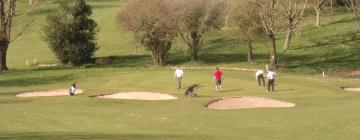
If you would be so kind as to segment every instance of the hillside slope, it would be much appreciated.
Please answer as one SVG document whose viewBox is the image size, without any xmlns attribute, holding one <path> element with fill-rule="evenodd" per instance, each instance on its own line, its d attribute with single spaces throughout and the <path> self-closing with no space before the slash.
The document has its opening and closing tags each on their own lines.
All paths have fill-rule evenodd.
<svg viewBox="0 0 360 140">
<path fill-rule="evenodd" d="M 315 20 L 312 12 L 308 11 L 302 26 L 296 33 L 293 39 L 290 50 L 286 52 L 282 52 L 281 50 L 284 39 L 281 32 L 277 40 L 280 70 L 290 72 L 313 73 L 324 71 L 328 72 L 339 71 L 346 71 L 359 70 L 360 66 L 360 59 L 359 34 L 354 33 L 355 27 L 355 21 L 352 13 L 342 8 L 338 8 L 331 17 L 325 9 L 322 19 L 323 26 L 319 28 L 314 27 L 313 23 Z M 87 1 L 94 7 L 94 13 L 93 17 L 99 24 L 98 44 L 100 49 L 96 53 L 96 57 L 103 57 L 109 60 L 105 67 L 151 67 L 151 60 L 146 50 L 137 48 L 138 44 L 132 38 L 130 33 L 121 30 L 115 19 L 118 12 L 123 4 L 123 0 L 91 0 Z M 260 36 L 256 42 L 254 51 L 256 64 L 251 65 L 246 62 L 246 49 L 243 43 L 233 36 L 230 30 L 223 30 L 208 34 L 200 55 L 201 61 L 195 64 L 188 63 L 188 57 L 185 51 L 185 45 L 181 39 L 177 39 L 171 51 L 169 59 L 169 66 L 176 65 L 217 66 L 236 67 L 259 68 L 263 68 L 268 61 L 268 48 L 266 47 L 267 41 L 265 37 Z M 15 32 L 20 29 L 26 23 L 30 22 L 32 17 L 36 16 L 36 20 L 28 30 L 19 38 L 11 44 L 9 51 L 8 65 L 14 69 L 25 68 L 27 59 L 32 63 L 35 57 L 38 63 L 56 63 L 56 59 L 41 36 L 42 32 L 41 27 L 46 21 L 46 15 L 50 13 L 56 6 L 56 2 L 48 1 L 43 1 L 40 6 L 28 15 L 20 19 L 15 19 Z M 18 9 L 18 13 L 22 13 L 28 6 L 24 3 L 20 3 Z"/>
</svg>

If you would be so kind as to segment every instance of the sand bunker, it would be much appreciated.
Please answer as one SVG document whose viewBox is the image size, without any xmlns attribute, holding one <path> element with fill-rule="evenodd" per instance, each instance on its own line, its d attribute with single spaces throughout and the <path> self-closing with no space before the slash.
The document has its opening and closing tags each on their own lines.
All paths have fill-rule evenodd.
<svg viewBox="0 0 360 140">
<path fill-rule="evenodd" d="M 235 97 L 231 98 L 226 98 L 212 102 L 206 106 L 210 109 L 226 110 L 233 109 L 240 109 L 259 108 L 277 108 L 290 107 L 294 107 L 295 105 L 294 103 L 290 103 L 276 100 L 264 98 L 262 97 Z"/>
<path fill-rule="evenodd" d="M 355 71 L 341 72 L 335 72 L 334 75 L 340 77 L 359 77 L 360 75 L 360 70 L 355 70 Z"/>
<path fill-rule="evenodd" d="M 119 93 L 107 95 L 101 96 L 96 97 L 99 98 L 116 99 L 138 100 L 174 100 L 178 98 L 176 97 L 171 95 L 165 94 L 156 93 L 144 92 L 129 92 L 127 93 Z"/>
<path fill-rule="evenodd" d="M 360 92 L 360 87 L 355 88 L 351 88 L 343 87 L 342 89 L 347 91 L 356 92 Z"/>
<path fill-rule="evenodd" d="M 56 96 L 69 96 L 69 90 L 67 89 L 59 89 L 61 90 L 56 90 L 41 92 L 34 92 L 24 93 L 16 95 L 18 97 L 41 97 Z M 82 90 L 77 89 L 75 94 L 79 94 L 83 92 Z"/>
</svg>

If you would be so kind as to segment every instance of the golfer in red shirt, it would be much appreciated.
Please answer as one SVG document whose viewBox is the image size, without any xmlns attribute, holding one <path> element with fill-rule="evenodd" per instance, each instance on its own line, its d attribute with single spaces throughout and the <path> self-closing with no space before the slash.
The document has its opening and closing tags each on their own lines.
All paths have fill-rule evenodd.
<svg viewBox="0 0 360 140">
<path fill-rule="evenodd" d="M 222 90 L 222 79 L 223 81 L 222 76 L 222 72 L 218 69 L 220 68 L 216 67 L 216 70 L 214 74 L 214 78 L 216 86 L 215 90 L 218 91 L 220 90 L 218 89 Z"/>
</svg>

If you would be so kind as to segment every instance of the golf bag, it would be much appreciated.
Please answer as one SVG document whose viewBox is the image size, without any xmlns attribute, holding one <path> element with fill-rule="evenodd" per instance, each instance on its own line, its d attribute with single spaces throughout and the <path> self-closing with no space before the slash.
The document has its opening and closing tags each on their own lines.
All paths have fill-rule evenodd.
<svg viewBox="0 0 360 140">
<path fill-rule="evenodd" d="M 188 87 L 186 91 L 185 92 L 186 97 L 187 96 L 194 97 L 198 97 L 198 96 L 195 92 L 195 88 L 198 87 L 198 84 L 193 84 L 192 86 Z"/>
</svg>

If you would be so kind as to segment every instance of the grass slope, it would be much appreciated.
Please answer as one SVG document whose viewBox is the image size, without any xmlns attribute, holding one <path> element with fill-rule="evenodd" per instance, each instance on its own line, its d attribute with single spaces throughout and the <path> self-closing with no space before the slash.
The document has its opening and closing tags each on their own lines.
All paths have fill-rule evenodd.
<svg viewBox="0 0 360 140">
<path fill-rule="evenodd" d="M 309 11 L 301 27 L 294 36 L 290 50 L 286 52 L 281 51 L 284 35 L 280 32 L 277 40 L 280 70 L 282 71 L 308 73 L 316 73 L 322 71 L 328 71 L 359 70 L 360 59 L 359 35 L 354 33 L 355 29 L 355 24 L 354 17 L 351 12 L 339 7 L 333 15 L 329 15 L 325 9 L 322 19 L 322 28 L 315 28 L 313 22 L 315 21 L 313 12 Z M 104 57 L 109 59 L 109 63 L 104 67 L 152 67 L 151 59 L 145 49 L 136 49 L 137 44 L 133 39 L 131 34 L 122 30 L 116 21 L 116 16 L 120 8 L 124 4 L 123 0 L 110 0 L 102 1 L 90 0 L 89 2 L 94 8 L 94 13 L 93 17 L 99 24 L 99 36 L 98 44 L 100 49 L 96 53 L 96 57 Z M 232 67 L 242 67 L 263 68 L 268 61 L 268 56 L 267 39 L 260 35 L 255 45 L 254 52 L 257 64 L 251 65 L 246 62 L 246 49 L 243 43 L 233 36 L 230 30 L 217 31 L 206 36 L 205 44 L 200 53 L 200 62 L 194 66 L 213 66 L 218 65 Z M 55 7 L 57 2 L 53 1 L 42 1 L 41 5 L 27 16 L 21 18 L 17 18 L 15 25 L 14 32 L 20 30 L 23 24 L 28 23 L 34 15 L 37 17 L 34 24 L 19 38 L 12 43 L 9 50 L 8 61 L 10 68 L 25 68 L 26 60 L 32 62 L 35 57 L 39 63 L 56 63 L 56 59 L 47 46 L 41 37 L 41 26 L 45 23 L 46 15 Z M 179 37 L 176 41 L 169 56 L 169 66 L 176 65 L 195 65 L 188 63 L 189 54 L 184 52 L 185 45 Z M 24 2 L 19 4 L 19 16 L 28 6 Z"/>
</svg>

